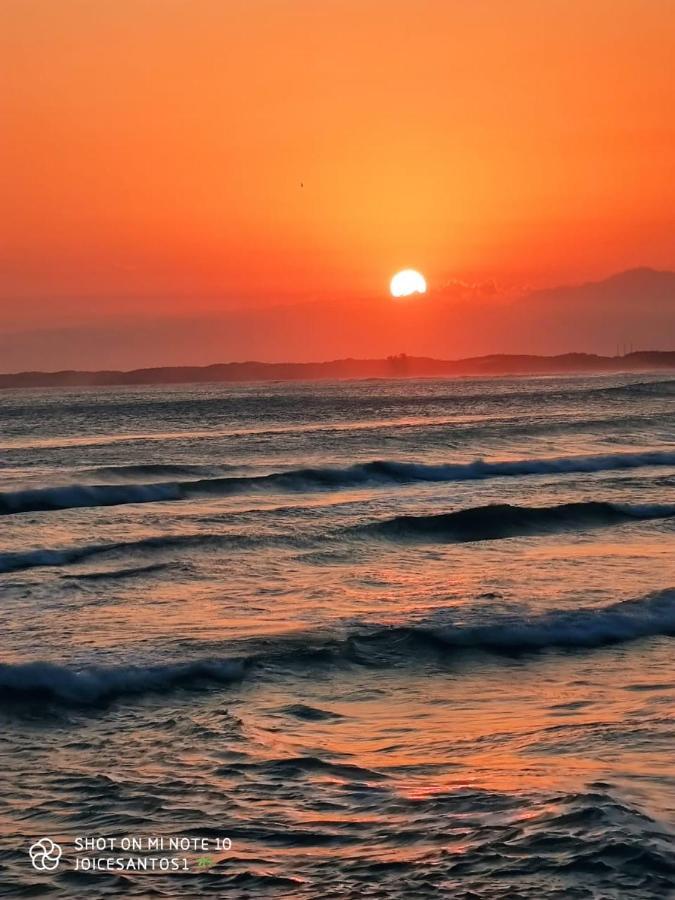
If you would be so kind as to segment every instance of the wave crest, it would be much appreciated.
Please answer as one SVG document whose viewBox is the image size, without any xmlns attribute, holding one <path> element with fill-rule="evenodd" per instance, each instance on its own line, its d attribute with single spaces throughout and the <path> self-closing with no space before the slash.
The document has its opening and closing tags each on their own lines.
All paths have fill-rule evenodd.
<svg viewBox="0 0 675 900">
<path fill-rule="evenodd" d="M 344 468 L 306 468 L 262 475 L 219 477 L 185 481 L 95 485 L 76 484 L 68 486 L 22 490 L 0 494 L 0 515 L 153 502 L 179 501 L 201 496 L 220 495 L 269 488 L 285 491 L 335 490 L 368 485 L 391 485 L 421 482 L 445 482 L 487 479 L 497 477 L 517 477 L 556 474 L 579 474 L 611 470 L 631 469 L 650 466 L 675 466 L 675 451 L 650 451 L 652 452 L 497 461 L 478 460 L 468 463 L 434 465 L 383 460 L 357 464 Z"/>
<path fill-rule="evenodd" d="M 498 539 L 517 536 L 583 528 L 610 526 L 627 522 L 675 517 L 675 505 L 638 505 L 634 506 L 597 501 L 586 501 L 543 507 L 530 507 L 507 504 L 496 504 L 431 515 L 403 515 L 365 526 L 362 531 L 396 539 L 467 542 Z"/>
<path fill-rule="evenodd" d="M 493 615 L 489 622 L 475 624 L 433 623 L 376 627 L 352 632 L 340 638 L 325 634 L 280 636 L 257 652 L 251 647 L 240 656 L 202 659 L 166 665 L 72 668 L 43 661 L 0 665 L 0 703 L 38 700 L 78 705 L 101 705 L 123 696 L 233 682 L 258 669 L 301 671 L 319 665 L 339 666 L 358 664 L 373 666 L 405 665 L 425 661 L 431 655 L 482 651 L 500 654 L 517 654 L 554 650 L 588 650 L 654 636 L 675 636 L 675 588 L 641 598 L 604 606 L 551 611 L 538 615 Z"/>
<path fill-rule="evenodd" d="M 236 661 L 198 660 L 182 664 L 139 667 L 93 667 L 81 670 L 76 670 L 63 666 L 41 661 L 22 664 L 0 664 L 0 696 L 6 699 L 39 698 L 74 704 L 92 704 L 108 702 L 121 696 L 166 691 L 182 687 L 193 687 L 202 682 L 228 683 L 241 678 L 243 671 L 242 664 Z"/>
</svg>

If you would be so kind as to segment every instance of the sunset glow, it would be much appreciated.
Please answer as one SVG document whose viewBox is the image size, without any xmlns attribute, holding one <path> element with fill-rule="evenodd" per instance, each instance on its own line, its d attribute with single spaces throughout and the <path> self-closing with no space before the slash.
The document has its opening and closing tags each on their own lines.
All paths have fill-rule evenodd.
<svg viewBox="0 0 675 900">
<path fill-rule="evenodd" d="M 0 349 L 5 369 L 104 367 L 210 363 L 223 359 L 302 360 L 408 352 L 454 357 L 496 352 L 610 351 L 623 339 L 654 347 L 665 332 L 661 321 L 643 333 L 607 334 L 605 311 L 598 312 L 581 348 L 557 322 L 541 332 L 558 338 L 529 347 L 530 324 L 517 321 L 496 325 L 489 303 L 530 291 L 599 280 L 637 266 L 672 270 L 675 149 L 671 123 L 675 92 L 671 66 L 675 4 L 629 0 L 571 0 L 567 3 L 480 3 L 353 0 L 319 3 L 314 0 L 199 0 L 119 0 L 107 3 L 8 0 L 0 7 L 0 47 L 10 76 L 0 85 L 0 111 L 7 138 L 0 148 L 0 247 Z M 425 303 L 392 304 L 382 286 L 407 259 L 434 285 Z M 445 300 L 460 322 L 445 326 Z"/>
</svg>

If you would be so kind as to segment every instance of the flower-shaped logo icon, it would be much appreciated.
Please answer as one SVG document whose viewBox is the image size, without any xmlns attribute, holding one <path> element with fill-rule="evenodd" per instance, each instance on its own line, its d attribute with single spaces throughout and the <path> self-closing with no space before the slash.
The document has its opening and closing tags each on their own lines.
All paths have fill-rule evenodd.
<svg viewBox="0 0 675 900">
<path fill-rule="evenodd" d="M 48 838 L 43 838 L 30 846 L 29 851 L 32 864 L 35 869 L 41 871 L 53 871 L 58 867 L 62 853 L 62 848 L 57 844 Z"/>
</svg>

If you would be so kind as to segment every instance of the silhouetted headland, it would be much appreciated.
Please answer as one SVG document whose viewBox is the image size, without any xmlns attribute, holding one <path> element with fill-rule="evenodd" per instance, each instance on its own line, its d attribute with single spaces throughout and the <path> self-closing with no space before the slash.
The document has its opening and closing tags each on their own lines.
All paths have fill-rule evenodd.
<svg viewBox="0 0 675 900">
<path fill-rule="evenodd" d="M 620 356 L 610 357 L 580 353 L 572 353 L 555 356 L 513 355 L 493 355 L 455 360 L 444 360 L 399 354 L 382 359 L 345 359 L 322 362 L 293 363 L 236 362 L 199 366 L 145 368 L 128 371 L 107 370 L 91 371 L 25 372 L 0 375 L 0 388 L 80 386 L 145 385 L 151 384 L 342 379 L 409 377 L 514 376 L 595 373 L 645 372 L 668 369 L 675 370 L 675 351 L 639 351 Z"/>
</svg>

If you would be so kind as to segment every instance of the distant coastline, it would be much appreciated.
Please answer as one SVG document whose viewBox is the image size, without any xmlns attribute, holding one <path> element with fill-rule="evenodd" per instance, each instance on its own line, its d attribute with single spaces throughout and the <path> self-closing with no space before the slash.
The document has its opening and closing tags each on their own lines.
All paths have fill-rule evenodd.
<svg viewBox="0 0 675 900">
<path fill-rule="evenodd" d="M 200 366 L 143 368 L 129 371 L 108 370 L 92 371 L 23 372 L 0 375 L 0 388 L 148 385 L 219 382 L 286 381 L 411 377 L 524 376 L 532 375 L 593 374 L 675 370 L 675 351 L 640 351 L 614 357 L 577 353 L 549 356 L 500 354 L 454 360 L 445 360 L 399 354 L 382 359 L 344 359 L 322 362 L 292 363 L 234 362 Z"/>
</svg>

